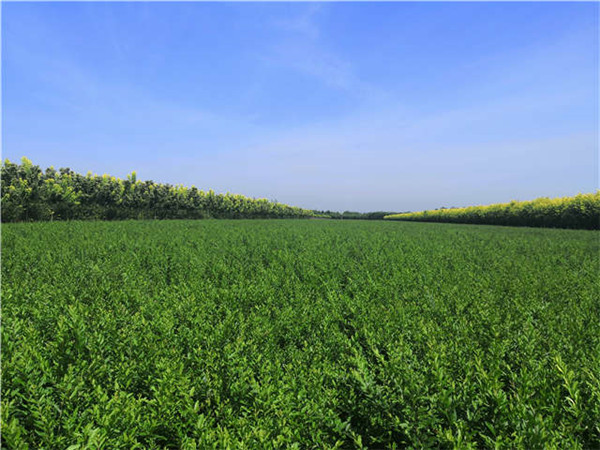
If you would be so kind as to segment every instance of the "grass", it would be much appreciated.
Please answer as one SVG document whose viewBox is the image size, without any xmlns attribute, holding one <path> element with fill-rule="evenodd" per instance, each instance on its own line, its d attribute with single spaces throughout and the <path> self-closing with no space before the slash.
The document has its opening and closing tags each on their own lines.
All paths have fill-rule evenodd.
<svg viewBox="0 0 600 450">
<path fill-rule="evenodd" d="M 72 222 L 5 224 L 2 229 L 2 445 L 6 448 L 401 448 L 409 447 L 596 448 L 600 446 L 600 302 L 598 294 L 599 235 L 596 231 L 544 229 L 401 222 L 327 221 L 205 221 Z"/>
</svg>

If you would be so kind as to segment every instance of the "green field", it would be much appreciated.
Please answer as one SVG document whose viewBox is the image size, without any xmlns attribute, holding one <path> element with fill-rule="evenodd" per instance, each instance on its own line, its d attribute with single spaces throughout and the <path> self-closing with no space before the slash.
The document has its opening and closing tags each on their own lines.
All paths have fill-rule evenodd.
<svg viewBox="0 0 600 450">
<path fill-rule="evenodd" d="M 2 443 L 4 448 L 343 448 L 467 447 L 536 448 L 600 448 L 600 365 L 599 232 L 429 223 L 302 220 L 196 221 L 78 222 L 5 224 L 2 228 Z"/>
</svg>

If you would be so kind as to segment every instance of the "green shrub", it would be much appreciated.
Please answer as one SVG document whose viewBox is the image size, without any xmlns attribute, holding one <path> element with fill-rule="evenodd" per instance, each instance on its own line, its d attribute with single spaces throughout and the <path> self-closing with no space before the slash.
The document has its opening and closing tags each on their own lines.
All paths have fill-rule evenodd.
<svg viewBox="0 0 600 450">
<path fill-rule="evenodd" d="M 384 219 L 397 220 L 464 223 L 540 227 L 591 229 L 600 229 L 600 190 L 595 193 L 581 194 L 571 197 L 553 198 L 539 198 L 531 201 L 513 202 L 502 204 L 494 204 L 486 206 L 474 206 L 462 208 L 447 208 L 418 212 L 387 215 Z"/>
</svg>

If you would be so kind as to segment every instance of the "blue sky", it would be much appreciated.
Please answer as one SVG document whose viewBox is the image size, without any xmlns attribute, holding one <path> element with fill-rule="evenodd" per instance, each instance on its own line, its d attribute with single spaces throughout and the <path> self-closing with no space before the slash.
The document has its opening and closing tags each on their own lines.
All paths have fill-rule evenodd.
<svg viewBox="0 0 600 450">
<path fill-rule="evenodd" d="M 306 208 L 367 211 L 380 210 L 398 211 L 510 201 L 594 191 L 598 186 L 598 3 L 2 3 L 2 157 L 16 160 L 25 155 L 37 164 L 122 176 L 136 169 L 139 178 L 267 198 Z"/>
</svg>

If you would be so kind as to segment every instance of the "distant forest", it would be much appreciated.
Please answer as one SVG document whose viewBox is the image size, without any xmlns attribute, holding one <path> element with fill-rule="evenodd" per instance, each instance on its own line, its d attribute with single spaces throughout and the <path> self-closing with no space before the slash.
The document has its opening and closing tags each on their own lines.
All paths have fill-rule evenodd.
<svg viewBox="0 0 600 450">
<path fill-rule="evenodd" d="M 388 215 L 398 214 L 400 213 L 382 211 L 370 212 L 363 213 L 350 211 L 339 212 L 331 211 L 319 211 L 315 210 L 314 212 L 321 217 L 325 217 L 333 219 L 337 219 L 344 220 L 342 219 L 375 220 L 381 220 Z"/>
</svg>

